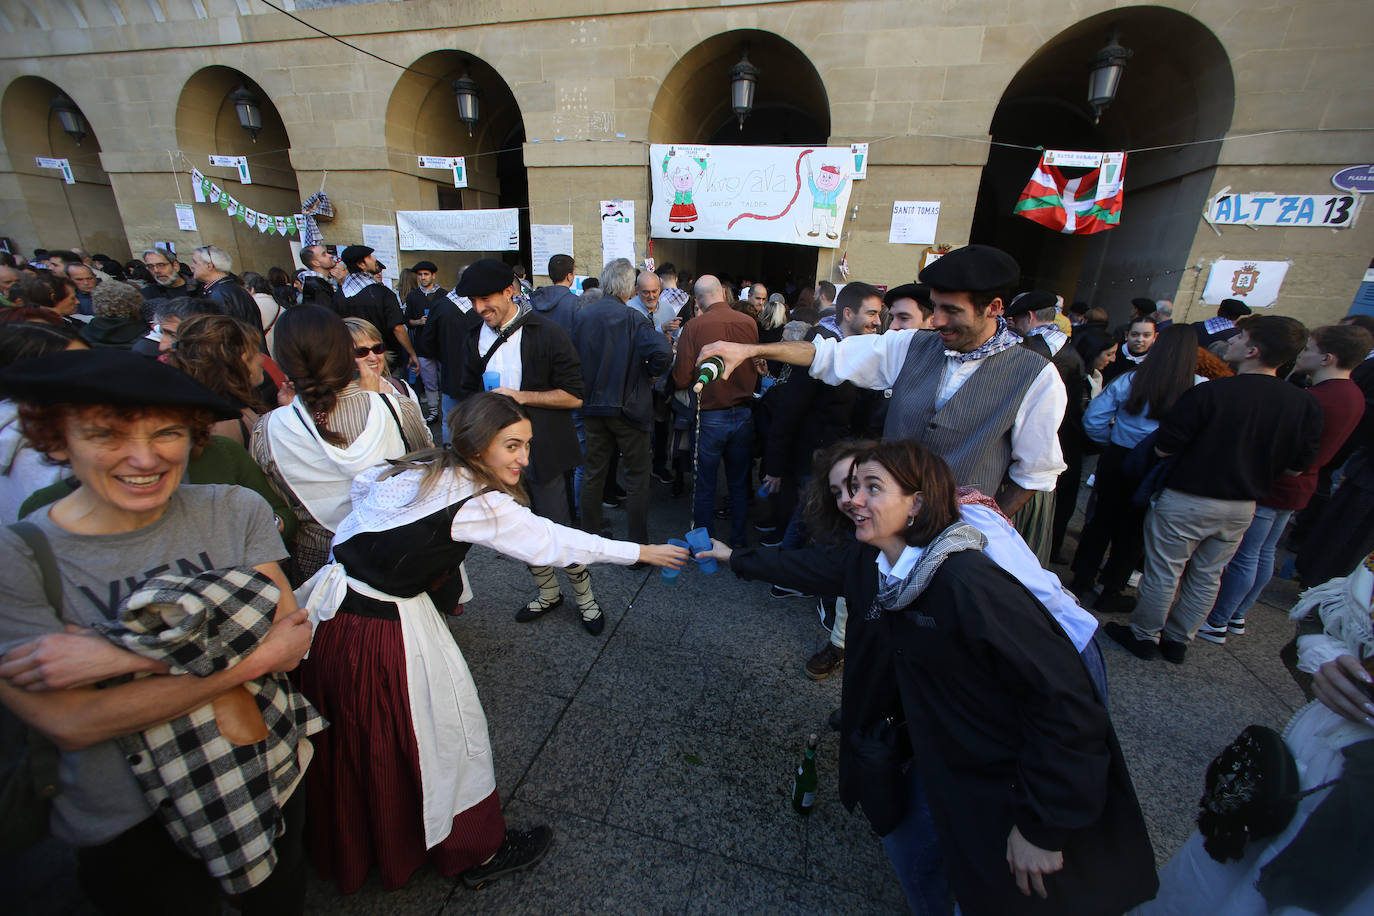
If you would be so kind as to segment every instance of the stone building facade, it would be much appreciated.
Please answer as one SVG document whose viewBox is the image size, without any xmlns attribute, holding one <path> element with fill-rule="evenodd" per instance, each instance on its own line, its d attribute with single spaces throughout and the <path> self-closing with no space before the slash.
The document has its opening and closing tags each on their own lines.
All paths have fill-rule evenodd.
<svg viewBox="0 0 1374 916">
<path fill-rule="evenodd" d="M 1048 286 L 1123 314 L 1132 295 L 1176 299 L 1179 318 L 1209 313 L 1199 300 L 1209 266 L 1217 258 L 1291 262 L 1278 308 L 1311 323 L 1344 315 L 1374 253 L 1374 218 L 1356 213 L 1351 228 L 1212 227 L 1200 218 L 1210 197 L 1222 191 L 1333 194 L 1332 173 L 1374 160 L 1374 95 L 1370 67 L 1374 5 L 1358 0 L 1271 4 L 1266 0 L 1195 0 L 1136 6 L 1100 0 L 774 0 L 502 0 L 370 2 L 275 0 L 282 12 L 258 0 L 0 0 L 0 232 L 24 250 L 80 244 L 121 258 L 168 239 L 182 252 L 207 242 L 227 248 L 239 264 L 261 270 L 291 261 L 287 239 L 248 229 L 207 204 L 196 205 L 197 231 L 178 230 L 173 204 L 193 199 L 187 172 L 193 164 L 255 210 L 288 214 L 323 187 L 337 210 L 324 235 L 340 245 L 360 240 L 363 224 L 389 224 L 396 209 L 521 207 L 528 264 L 528 224 L 572 224 L 580 273 L 601 267 L 600 199 L 634 199 L 637 252 L 649 251 L 649 142 L 870 143 L 869 177 L 854 189 L 839 251 L 655 239 L 653 255 L 689 268 L 765 277 L 786 273 L 838 280 L 837 257 L 845 252 L 853 277 L 891 285 L 913 279 L 922 249 L 887 243 L 892 200 L 940 200 L 939 243 L 992 242 L 1018 254 L 1030 285 Z M 1060 236 L 1010 215 L 1010 205 L 1034 167 L 1037 147 L 1130 150 L 1122 223 L 1097 237 Z M 1084 102 L 1090 61 L 1113 32 L 1132 51 L 1116 98 L 1095 125 Z M 728 72 L 745 48 L 760 71 L 755 109 L 740 130 L 731 111 Z M 471 135 L 459 120 L 451 82 L 466 72 L 480 88 L 480 115 Z M 254 141 L 239 125 L 230 95 L 242 85 L 258 98 L 264 126 Z M 456 192 L 446 172 L 417 168 L 418 155 L 467 156 L 469 187 Z M 62 128 L 50 102 L 60 92 L 72 99 L 88 126 L 80 146 Z M 207 165 L 211 154 L 248 156 L 254 183 L 239 187 L 231 170 Z M 439 262 L 444 279 L 479 252 L 402 252 L 405 263 L 425 256 Z M 36 157 L 68 158 L 76 184 L 36 164 Z"/>
</svg>

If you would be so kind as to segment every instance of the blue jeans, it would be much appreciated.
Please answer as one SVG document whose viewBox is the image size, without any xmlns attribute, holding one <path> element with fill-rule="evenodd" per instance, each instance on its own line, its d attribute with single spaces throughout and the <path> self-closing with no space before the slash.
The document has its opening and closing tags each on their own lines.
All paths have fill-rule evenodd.
<svg viewBox="0 0 1374 916">
<path fill-rule="evenodd" d="M 906 816 L 896 829 L 882 838 L 882 845 L 896 872 L 913 914 L 917 916 L 948 916 L 953 910 L 951 893 L 943 869 L 943 855 L 916 766 L 913 762 L 907 769 L 908 807 Z"/>
<path fill-rule="evenodd" d="M 751 410 L 745 407 L 716 410 L 702 410 L 700 415 L 693 500 L 693 526 L 710 530 L 714 514 L 717 474 L 723 457 L 731 502 L 731 543 L 736 546 L 745 543 L 749 493 L 749 477 L 753 435 Z"/>
<path fill-rule="evenodd" d="M 1225 626 L 1232 620 L 1243 620 L 1247 612 L 1273 576 L 1276 545 L 1293 511 L 1259 505 L 1237 551 L 1226 567 L 1221 579 L 1217 598 L 1206 620 L 1209 626 L 1220 628 Z"/>
<path fill-rule="evenodd" d="M 456 408 L 459 401 L 446 393 L 442 393 L 441 398 L 441 405 L 442 415 L 440 419 L 442 439 L 444 444 L 450 443 L 450 433 L 447 419 L 452 410 Z"/>
<path fill-rule="evenodd" d="M 805 521 L 806 489 L 810 480 L 810 475 L 802 475 L 797 480 L 797 502 L 793 513 L 785 529 L 780 545 L 780 549 L 787 550 L 796 550 L 806 545 L 809 534 Z"/>
</svg>

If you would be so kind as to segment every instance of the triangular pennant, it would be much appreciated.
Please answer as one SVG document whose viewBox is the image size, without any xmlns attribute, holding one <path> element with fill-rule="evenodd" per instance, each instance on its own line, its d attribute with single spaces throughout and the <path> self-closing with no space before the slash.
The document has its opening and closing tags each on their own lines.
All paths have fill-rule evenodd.
<svg viewBox="0 0 1374 916">
<path fill-rule="evenodd" d="M 275 228 L 279 235 L 286 236 L 286 218 L 279 216 L 277 216 L 272 218 L 275 222 Z"/>
<path fill-rule="evenodd" d="M 238 215 L 239 209 L 238 203 L 234 198 L 230 197 L 228 199 L 228 205 L 226 209 L 227 214 L 232 218 Z"/>
<path fill-rule="evenodd" d="M 270 218 L 267 214 L 259 213 L 257 216 L 257 226 L 261 234 L 262 233 L 267 232 L 271 224 Z"/>
<path fill-rule="evenodd" d="M 223 196 L 223 192 L 218 186 L 211 183 L 207 195 L 211 203 L 219 203 Z"/>
<path fill-rule="evenodd" d="M 254 209 L 245 207 L 241 212 L 240 217 L 250 226 L 255 227 L 257 220 L 257 214 Z"/>
<path fill-rule="evenodd" d="M 202 176 L 200 179 L 200 186 L 203 195 L 208 199 L 211 193 L 211 183 L 209 179 Z"/>
</svg>

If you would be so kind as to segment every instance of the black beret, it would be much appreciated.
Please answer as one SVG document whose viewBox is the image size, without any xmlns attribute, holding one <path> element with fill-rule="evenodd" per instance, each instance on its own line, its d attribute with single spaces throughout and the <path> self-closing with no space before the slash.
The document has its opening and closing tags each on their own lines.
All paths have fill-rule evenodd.
<svg viewBox="0 0 1374 916">
<path fill-rule="evenodd" d="M 471 298 L 495 294 L 516 284 L 513 268 L 501 261 L 489 258 L 476 261 L 466 268 L 455 292 L 460 296 Z"/>
<path fill-rule="evenodd" d="M 1004 309 L 1004 316 L 1009 319 L 1034 311 L 1057 306 L 1057 297 L 1054 293 L 1047 290 L 1032 290 L 1018 295 Z"/>
<path fill-rule="evenodd" d="M 948 252 L 920 272 L 919 281 L 935 289 L 953 292 L 980 292 L 1005 290 L 1015 286 L 1020 278 L 1019 266 L 1009 254 L 992 246 L 973 244 Z"/>
<path fill-rule="evenodd" d="M 220 420 L 240 418 L 239 409 L 185 373 L 159 361 L 125 349 L 65 350 L 12 364 L 0 371 L 0 395 L 17 401 L 38 404 L 68 403 L 97 405 L 190 407 L 208 409 Z"/>
<path fill-rule="evenodd" d="M 1156 304 L 1155 300 L 1143 297 L 1136 297 L 1131 299 L 1131 304 L 1139 313 L 1148 315 L 1156 309 Z"/>
<path fill-rule="evenodd" d="M 1252 310 L 1247 304 L 1240 300 L 1232 298 L 1222 299 L 1218 311 L 1221 316 L 1233 319 L 1251 314 Z"/>
<path fill-rule="evenodd" d="M 414 272 L 425 271 L 432 273 L 437 273 L 438 269 L 434 262 L 426 260 L 421 260 L 414 265 L 410 270 Z"/>
<path fill-rule="evenodd" d="M 351 267 L 359 263 L 368 256 L 374 254 L 374 249 L 364 245 L 350 245 L 343 250 L 339 257 L 345 264 Z"/>
<path fill-rule="evenodd" d="M 891 307 L 897 300 L 907 298 L 915 300 L 928 308 L 930 304 L 930 293 L 928 285 L 917 283 L 908 283 L 889 289 L 884 296 L 884 305 Z"/>
</svg>

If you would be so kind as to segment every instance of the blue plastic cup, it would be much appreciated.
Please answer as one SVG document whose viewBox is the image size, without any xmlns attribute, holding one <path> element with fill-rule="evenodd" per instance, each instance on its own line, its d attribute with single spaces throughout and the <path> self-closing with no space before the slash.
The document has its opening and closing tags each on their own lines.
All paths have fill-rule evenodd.
<svg viewBox="0 0 1374 916">
<path fill-rule="evenodd" d="M 767 391 L 776 384 L 776 378 L 769 376 L 762 377 L 760 382 L 762 391 L 766 392 Z"/>
<path fill-rule="evenodd" d="M 703 527 L 689 530 L 685 536 L 690 549 L 692 550 L 697 564 L 702 573 L 709 575 L 714 573 L 718 567 L 716 559 L 712 557 L 695 557 L 695 553 L 699 551 L 707 551 L 711 549 L 711 539 L 707 528 Z"/>
<path fill-rule="evenodd" d="M 484 391 L 491 391 L 501 386 L 501 379 L 499 371 L 485 371 L 482 376 Z"/>
<path fill-rule="evenodd" d="M 681 569 L 673 569 L 669 567 L 661 567 L 661 577 L 665 584 L 670 585 L 676 585 L 679 577 L 681 573 Z M 680 547 L 691 550 L 687 542 L 679 539 L 670 539 L 666 542 L 670 545 Z"/>
</svg>

